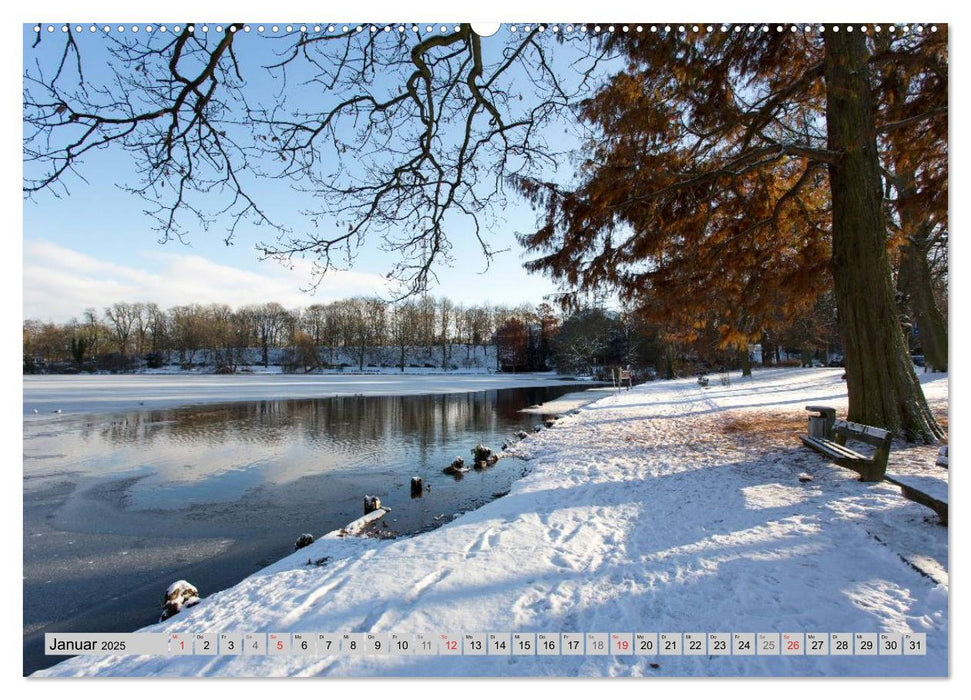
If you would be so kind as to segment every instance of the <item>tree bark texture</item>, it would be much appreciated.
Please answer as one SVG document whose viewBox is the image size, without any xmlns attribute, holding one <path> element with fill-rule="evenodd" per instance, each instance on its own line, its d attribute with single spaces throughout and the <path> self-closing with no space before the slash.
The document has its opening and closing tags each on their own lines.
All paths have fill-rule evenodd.
<svg viewBox="0 0 971 700">
<path fill-rule="evenodd" d="M 845 355 L 850 420 L 885 428 L 910 441 L 934 441 L 944 435 L 928 408 L 912 365 L 899 323 L 886 244 L 886 227 L 882 202 L 881 175 L 867 69 L 868 50 L 865 33 L 838 31 L 828 26 L 824 35 L 828 147 L 843 154 L 838 163 L 829 166 L 832 207 L 832 268 L 841 334 Z"/>
<path fill-rule="evenodd" d="M 946 371 L 948 363 L 948 340 L 947 325 L 935 299 L 931 270 L 927 259 L 929 226 L 910 202 L 915 193 L 913 173 L 900 171 L 899 166 L 896 179 L 900 225 L 908 240 L 901 246 L 898 275 L 898 288 L 906 297 L 908 307 L 917 326 L 920 343 L 925 359 L 926 365 L 938 371 Z"/>
</svg>

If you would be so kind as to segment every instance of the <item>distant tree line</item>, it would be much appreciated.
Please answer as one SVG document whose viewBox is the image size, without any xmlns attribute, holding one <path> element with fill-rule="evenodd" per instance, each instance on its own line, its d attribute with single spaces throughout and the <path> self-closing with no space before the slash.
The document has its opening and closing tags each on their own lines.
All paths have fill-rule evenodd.
<svg viewBox="0 0 971 700">
<path fill-rule="evenodd" d="M 608 309 L 601 303 L 558 313 L 547 302 L 536 306 L 464 305 L 443 297 L 422 296 L 391 304 L 375 297 L 357 297 L 290 310 L 275 302 L 233 308 L 224 304 L 191 304 L 163 309 L 154 303 L 118 302 L 98 312 L 94 307 L 64 324 L 28 319 L 23 324 L 23 372 L 129 371 L 175 365 L 185 369 L 206 366 L 213 371 L 231 373 L 247 365 L 282 365 L 285 371 L 299 372 L 348 367 L 363 370 L 369 366 L 455 369 L 475 366 L 507 372 L 546 371 L 609 377 L 610 367 L 630 367 L 641 378 L 667 378 L 716 369 L 750 369 L 754 353 L 725 347 L 716 324 L 700 325 L 689 336 L 649 322 L 636 308 Z M 823 294 L 811 311 L 781 326 L 780 333 L 764 333 L 756 360 L 766 365 L 823 363 L 840 354 L 833 299 Z"/>
<path fill-rule="evenodd" d="M 310 370 L 342 363 L 363 369 L 373 349 L 380 348 L 390 364 L 404 369 L 413 348 L 424 348 L 424 358 L 434 358 L 436 365 L 448 370 L 460 360 L 461 352 L 470 357 L 475 350 L 495 344 L 498 330 L 511 321 L 529 326 L 544 322 L 547 334 L 555 331 L 549 320 L 539 321 L 541 313 L 529 306 L 463 305 L 443 297 L 422 296 L 391 304 L 375 297 L 357 297 L 290 310 L 275 302 L 232 308 L 225 304 L 193 304 L 163 309 L 154 303 L 118 302 L 100 312 L 91 308 L 65 324 L 26 319 L 23 328 L 24 371 L 125 371 L 142 367 L 157 368 L 173 362 L 187 369 L 204 362 L 219 371 L 235 372 L 258 349 L 258 363 L 269 367 L 272 354 L 293 369 Z M 513 370 L 545 369 L 550 355 L 545 349 L 542 354 L 515 361 Z"/>
<path fill-rule="evenodd" d="M 723 344 L 720 326 L 713 322 L 698 324 L 688 331 L 651 322 L 636 308 L 628 307 L 612 310 L 596 306 L 585 307 L 564 315 L 551 348 L 553 365 L 561 372 L 591 374 L 609 381 L 611 368 L 630 368 L 638 380 L 656 378 L 669 379 L 701 372 L 738 370 L 747 375 L 756 361 L 763 366 L 808 366 L 842 363 L 842 354 L 836 322 L 836 310 L 831 298 L 823 295 L 811 311 L 779 325 L 779 332 L 764 332 L 758 342 L 741 349 Z"/>
</svg>

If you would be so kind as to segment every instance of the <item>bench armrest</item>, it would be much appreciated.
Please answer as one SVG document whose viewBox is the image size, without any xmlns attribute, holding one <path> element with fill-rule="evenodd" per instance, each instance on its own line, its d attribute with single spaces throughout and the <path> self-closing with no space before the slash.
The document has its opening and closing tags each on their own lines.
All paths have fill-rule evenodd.
<svg viewBox="0 0 971 700">
<path fill-rule="evenodd" d="M 836 409 L 831 407 L 810 405 L 805 407 L 805 410 L 810 411 L 817 412 L 820 417 L 827 417 L 835 419 Z"/>
</svg>

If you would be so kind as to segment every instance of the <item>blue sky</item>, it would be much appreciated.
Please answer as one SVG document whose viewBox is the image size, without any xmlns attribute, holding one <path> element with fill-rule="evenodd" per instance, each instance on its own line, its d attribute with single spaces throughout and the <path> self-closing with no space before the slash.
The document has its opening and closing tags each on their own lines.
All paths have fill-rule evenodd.
<svg viewBox="0 0 971 700">
<path fill-rule="evenodd" d="M 331 274 L 313 294 L 306 291 L 310 277 L 310 263 L 297 263 L 292 271 L 274 261 L 260 261 L 254 244 L 268 238 L 266 229 L 247 225 L 238 231 L 233 247 L 224 245 L 224 227 L 218 224 L 207 230 L 192 230 L 184 243 L 172 240 L 162 245 L 149 217 L 144 212 L 145 202 L 118 187 L 137 178 L 130 155 L 109 149 L 86 156 L 81 172 L 85 179 L 69 178 L 66 193 L 41 192 L 23 203 L 23 313 L 28 318 L 67 320 L 91 306 L 100 309 L 114 301 L 154 301 L 164 306 L 194 302 L 222 302 L 234 305 L 274 300 L 291 307 L 360 294 L 385 293 L 384 275 L 390 270 L 389 253 L 380 250 L 373 237 L 359 252 L 351 271 Z M 485 260 L 468 227 L 459 223 L 450 232 L 453 262 L 436 268 L 439 284 L 429 291 L 466 303 L 536 304 L 556 289 L 550 280 L 524 272 L 521 263 L 525 256 L 513 233 L 532 230 L 536 214 L 515 194 L 497 218 L 488 221 L 489 243 L 500 252 L 485 272 Z M 35 36 L 32 24 L 23 26 L 25 67 L 31 65 L 39 55 L 48 61 L 64 47 L 59 23 L 53 33 L 44 32 L 40 50 L 31 48 Z M 87 31 L 87 25 L 75 36 L 81 47 L 88 82 L 105 74 L 94 59 L 104 39 Z M 266 191 L 274 198 L 277 210 L 296 211 L 307 208 L 306 196 L 274 186 Z M 251 34 L 239 51 L 253 48 L 265 59 L 270 40 Z M 268 91 L 276 86 L 262 75 L 250 71 L 245 76 L 257 89 Z M 499 47 L 500 35 L 484 41 Z M 302 220 L 294 215 L 292 222 L 299 228 Z"/>
<path fill-rule="evenodd" d="M 120 298 L 152 300 L 164 305 L 194 301 L 223 301 L 234 305 L 271 298 L 292 307 L 379 289 L 389 267 L 388 254 L 372 245 L 361 250 L 352 273 L 336 273 L 312 297 L 301 291 L 309 279 L 306 265 L 290 271 L 273 262 L 260 262 L 252 246 L 264 236 L 252 229 L 241 232 L 234 247 L 223 246 L 221 229 L 193 232 L 187 246 L 174 241 L 161 247 L 139 200 L 115 188 L 130 173 L 130 161 L 124 155 L 102 153 L 89 160 L 86 172 L 90 183 L 72 182 L 70 197 L 56 198 L 45 193 L 23 204 L 23 311 L 25 316 L 58 319 L 69 318 L 88 306 L 99 308 Z M 497 257 L 487 274 L 479 275 L 484 263 L 476 243 L 460 235 L 453 235 L 455 263 L 437 270 L 440 282 L 431 292 L 464 302 L 535 303 L 555 288 L 550 281 L 521 270 L 523 254 L 512 233 L 531 230 L 535 216 L 526 203 L 513 199 L 491 231 L 490 242 L 497 248 L 511 248 Z M 813 14 L 830 21 L 851 11 L 847 6 L 827 7 L 823 2 Z M 884 4 L 881 11 L 901 18 L 914 14 L 911 5 Z M 31 60 L 32 24 L 23 26 L 24 60 Z M 524 19 L 522 9 L 498 11 L 503 19 Z M 551 19 L 568 19 L 562 10 L 552 13 Z M 670 16 L 676 7 L 650 13 Z M 421 14 L 421 8 L 407 8 L 409 15 Z M 347 20 L 352 8 L 338 8 Z M 617 17 L 619 12 L 606 8 L 605 14 Z M 582 15 L 588 16 L 594 11 L 586 5 Z M 960 92 L 953 97 L 956 105 L 962 98 Z M 759 17 L 773 14 L 764 8 Z M 487 19 L 483 11 L 474 18 Z"/>
</svg>

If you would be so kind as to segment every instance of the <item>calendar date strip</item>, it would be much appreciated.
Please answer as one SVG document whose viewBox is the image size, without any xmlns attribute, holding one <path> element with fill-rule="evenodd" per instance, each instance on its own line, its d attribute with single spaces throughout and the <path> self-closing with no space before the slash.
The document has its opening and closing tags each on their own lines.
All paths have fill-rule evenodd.
<svg viewBox="0 0 971 700">
<path fill-rule="evenodd" d="M 532 656 L 831 656 L 926 655 L 926 634 L 910 632 L 638 632 L 619 633 L 541 632 L 503 632 L 447 634 L 423 633 L 297 633 L 222 632 L 218 633 L 45 633 L 45 655 L 260 656 Z"/>
</svg>

